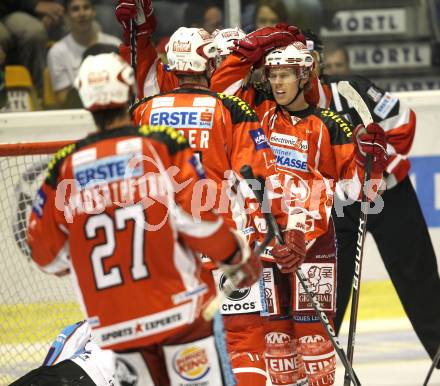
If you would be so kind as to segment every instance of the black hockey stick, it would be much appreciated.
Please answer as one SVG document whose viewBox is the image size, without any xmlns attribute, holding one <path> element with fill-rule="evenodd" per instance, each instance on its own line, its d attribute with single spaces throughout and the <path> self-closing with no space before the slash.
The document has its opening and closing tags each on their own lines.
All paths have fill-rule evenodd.
<svg viewBox="0 0 440 386">
<path fill-rule="evenodd" d="M 353 359 L 357 321 L 359 303 L 361 275 L 363 258 L 364 246 L 366 236 L 366 232 L 368 212 L 368 197 L 369 185 L 373 160 L 371 155 L 367 155 L 364 170 L 364 183 L 362 195 L 361 208 L 357 239 L 355 269 L 352 286 L 352 299 L 347 350 L 348 361 L 353 364 Z M 359 115 L 365 127 L 373 121 L 370 111 L 362 98 L 356 90 L 350 85 L 348 81 L 342 81 L 338 83 L 338 91 L 355 109 Z M 344 378 L 344 386 L 350 386 L 351 381 L 348 373 L 346 372 Z"/>
<path fill-rule="evenodd" d="M 319 301 L 314 293 L 310 291 L 308 281 L 301 268 L 298 268 L 295 273 L 302 286 L 305 291 L 307 296 L 321 323 L 325 329 L 329 338 L 347 373 L 349 378 L 355 386 L 362 386 L 348 359 L 325 312 L 322 309 Z M 284 244 L 283 236 L 275 219 L 264 200 L 265 195 L 261 189 L 253 189 L 255 195 L 260 204 L 263 209 L 264 215 L 269 229 L 273 229 L 276 239 L 280 244 Z M 256 179 L 250 166 L 246 165 L 240 169 L 240 172 L 247 181 L 259 181 L 262 188 L 264 188 L 264 182 L 260 178 Z"/>
<path fill-rule="evenodd" d="M 219 308 L 225 299 L 227 297 L 237 290 L 233 284 L 230 280 L 225 282 L 220 293 L 206 306 L 202 312 L 202 315 L 205 320 L 209 321 L 213 319 Z M 262 254 L 272 241 L 275 235 L 276 229 L 271 222 L 266 219 L 268 226 L 268 230 L 265 238 L 263 242 L 259 245 L 255 251 L 255 255 L 259 256 Z M 253 177 L 252 171 L 249 166 L 245 165 L 245 166 L 241 168 L 240 172 L 245 179 L 248 180 L 246 172 L 248 167 L 250 171 Z M 261 203 L 264 199 L 263 193 L 264 189 L 256 189 L 254 192 L 258 191 L 258 194 L 261 194 Z"/>
<path fill-rule="evenodd" d="M 136 24 L 135 22 L 132 18 L 130 21 L 130 44 L 131 62 L 131 66 L 134 72 L 135 79 L 136 79 L 137 69 L 137 52 L 136 31 Z M 135 90 L 136 94 L 132 95 L 131 105 L 132 107 L 136 100 L 137 93 Z"/>
<path fill-rule="evenodd" d="M 439 363 L 440 357 L 440 345 L 434 357 L 431 365 L 427 375 L 424 381 L 423 386 L 427 386 L 434 369 L 437 365 Z"/>
</svg>

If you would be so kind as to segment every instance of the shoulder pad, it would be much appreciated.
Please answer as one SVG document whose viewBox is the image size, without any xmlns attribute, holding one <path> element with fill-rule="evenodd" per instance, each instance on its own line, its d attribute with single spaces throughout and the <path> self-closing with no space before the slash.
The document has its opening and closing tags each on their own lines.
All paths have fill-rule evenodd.
<svg viewBox="0 0 440 386">
<path fill-rule="evenodd" d="M 245 101 L 236 96 L 223 94 L 224 93 L 217 93 L 217 97 L 221 100 L 223 104 L 231 113 L 232 123 L 251 122 L 257 122 L 259 121 L 255 112 Z"/>
<path fill-rule="evenodd" d="M 138 129 L 138 133 L 143 137 L 150 138 L 159 142 L 166 144 L 170 154 L 173 155 L 189 147 L 187 139 L 175 129 L 169 126 L 161 125 L 143 125 Z"/>
<path fill-rule="evenodd" d="M 57 151 L 49 163 L 47 168 L 46 183 L 49 184 L 52 188 L 56 188 L 59 173 L 59 169 L 61 165 L 65 158 L 73 152 L 76 148 L 76 143 L 73 143 L 66 146 Z"/>
<path fill-rule="evenodd" d="M 344 117 L 338 114 L 333 111 L 324 109 L 320 109 L 314 114 L 321 119 L 329 131 L 332 145 L 340 145 L 352 142 L 352 136 L 353 128 L 352 124 L 347 121 Z"/>
<path fill-rule="evenodd" d="M 129 111 L 130 115 L 133 115 L 134 111 L 142 104 L 147 102 L 155 96 L 157 95 L 155 95 L 153 96 L 145 97 L 140 99 L 136 99 L 133 104 L 129 107 Z"/>
</svg>

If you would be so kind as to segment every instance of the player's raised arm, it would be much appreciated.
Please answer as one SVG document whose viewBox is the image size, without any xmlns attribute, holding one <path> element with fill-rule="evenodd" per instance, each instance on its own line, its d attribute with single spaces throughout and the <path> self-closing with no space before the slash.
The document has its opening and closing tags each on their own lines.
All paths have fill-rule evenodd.
<svg viewBox="0 0 440 386">
<path fill-rule="evenodd" d="M 120 47 L 120 55 L 129 63 L 131 63 L 132 50 L 135 50 L 136 62 L 136 77 L 138 90 L 137 95 L 139 99 L 171 90 L 177 86 L 177 80 L 174 75 L 166 70 L 165 66 L 160 59 L 154 46 L 151 41 L 151 36 L 156 28 L 156 20 L 151 0 L 142 0 L 137 2 L 134 0 L 118 0 L 118 4 L 116 8 L 115 15 L 122 27 L 123 31 L 123 43 Z M 133 48 L 130 37 L 131 28 L 135 28 L 136 43 Z"/>
</svg>

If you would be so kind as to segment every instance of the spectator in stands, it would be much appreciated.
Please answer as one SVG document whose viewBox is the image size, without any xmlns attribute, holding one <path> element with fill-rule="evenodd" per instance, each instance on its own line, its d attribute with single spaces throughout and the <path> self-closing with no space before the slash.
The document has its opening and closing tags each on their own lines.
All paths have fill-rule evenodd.
<svg viewBox="0 0 440 386">
<path fill-rule="evenodd" d="M 343 45 L 336 45 L 326 44 L 323 51 L 324 65 L 323 73 L 326 75 L 342 75 L 340 76 L 348 75 L 350 71 L 349 62 L 349 58 L 347 50 L 345 49 Z"/>
<path fill-rule="evenodd" d="M 222 9 L 220 3 L 213 1 L 190 1 L 185 11 L 184 17 L 185 27 L 198 27 L 203 28 L 210 33 L 214 32 L 214 30 L 223 28 L 223 14 Z"/>
<path fill-rule="evenodd" d="M 278 23 L 283 22 L 288 22 L 288 13 L 285 5 L 282 0 L 260 0 L 256 5 L 254 17 L 255 29 L 274 26 Z"/>
<path fill-rule="evenodd" d="M 6 53 L 8 51 L 8 62 L 16 62 L 27 67 L 31 74 L 34 86 L 41 96 L 43 87 L 43 71 L 45 67 L 45 58 L 47 39 L 47 30 L 55 25 L 63 22 L 64 11 L 64 7 L 60 4 L 54 1 L 30 0 L 0 0 L 0 45 Z M 12 49 L 14 54 L 9 55 Z"/>
<path fill-rule="evenodd" d="M 57 100 L 60 105 L 64 103 L 69 90 L 72 86 L 77 74 L 82 58 L 83 53 L 87 48 L 96 43 L 105 43 L 117 46 L 122 42 L 117 38 L 98 31 L 94 23 L 96 15 L 96 12 L 90 0 L 66 0 L 65 3 L 67 20 L 69 24 L 71 32 L 64 38 L 53 45 L 48 54 L 48 64 L 52 85 L 56 95 Z"/>
</svg>

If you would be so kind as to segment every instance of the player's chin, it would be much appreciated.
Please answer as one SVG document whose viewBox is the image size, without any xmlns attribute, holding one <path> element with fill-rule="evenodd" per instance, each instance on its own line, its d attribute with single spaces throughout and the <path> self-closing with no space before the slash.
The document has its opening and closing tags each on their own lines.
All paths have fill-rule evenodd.
<svg viewBox="0 0 440 386">
<path fill-rule="evenodd" d="M 277 104 L 284 106 L 288 101 L 287 95 L 285 94 L 274 94 L 274 97 Z"/>
</svg>

